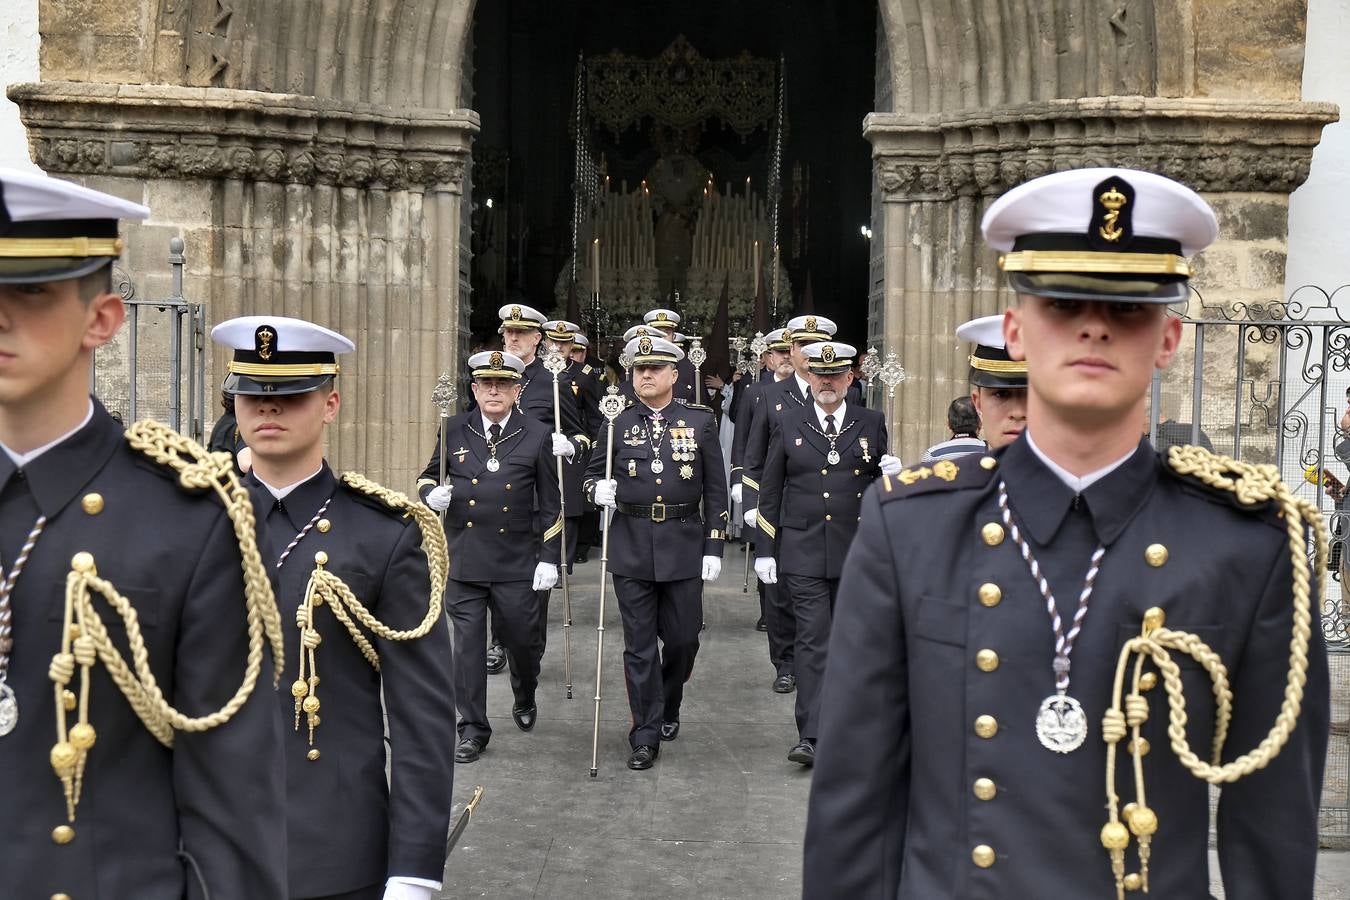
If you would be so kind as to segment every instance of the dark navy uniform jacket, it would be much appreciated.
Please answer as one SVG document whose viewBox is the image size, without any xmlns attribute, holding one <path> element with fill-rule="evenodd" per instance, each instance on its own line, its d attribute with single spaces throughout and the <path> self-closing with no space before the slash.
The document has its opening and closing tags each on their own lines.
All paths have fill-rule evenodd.
<svg viewBox="0 0 1350 900">
<path fill-rule="evenodd" d="M 619 505 L 693 505 L 694 510 L 656 523 L 649 517 L 616 512 L 611 521 L 608 566 L 612 574 L 638 579 L 664 581 L 701 577 L 703 556 L 722 556 L 727 522 L 727 493 L 721 449 L 712 413 L 671 402 L 662 412 L 666 431 L 654 453 L 651 446 L 651 410 L 642 403 L 633 404 L 615 419 L 613 476 L 617 482 L 616 498 Z M 606 477 L 603 435 L 586 473 L 586 494 L 590 497 L 596 480 Z M 682 461 L 672 458 L 672 440 L 677 442 L 692 459 Z M 651 472 L 651 462 L 659 457 L 664 469 L 659 475 Z"/>
<path fill-rule="evenodd" d="M 515 411 L 508 418 L 497 446 L 498 472 L 487 469 L 490 454 L 481 431 L 483 418 L 479 411 L 449 418 L 446 425 L 447 477 L 452 487 L 451 503 L 443 519 L 451 557 L 450 578 L 466 582 L 531 581 L 538 561 L 559 564 L 559 489 L 551 442 L 552 429 L 536 420 Z M 439 478 L 439 439 L 435 456 L 417 483 L 423 502 Z"/>
<path fill-rule="evenodd" d="M 1292 617 L 1290 552 L 1283 524 L 1271 508 L 1239 509 L 1230 495 L 1176 474 L 1143 442 L 1130 460 L 1077 496 L 1033 454 L 1024 437 L 995 457 L 969 456 L 885 478 L 865 495 L 861 524 L 839 590 L 821 706 L 823 715 L 805 838 L 804 896 L 868 898 L 1086 898 L 1114 896 L 1114 879 L 1098 834 L 1107 820 L 1101 717 L 1109 705 L 1119 649 L 1139 632 L 1146 608 L 1162 607 L 1168 627 L 1198 634 L 1228 666 L 1234 702 L 1224 761 L 1251 750 L 1266 736 L 1279 709 L 1286 682 Z M 1267 768 L 1223 788 L 1218 813 L 1218 847 L 1227 896 L 1243 900 L 1312 897 L 1320 792 L 1329 718 L 1327 661 L 1315 620 L 1302 713 L 1289 742 Z M 1151 897 L 1208 898 L 1208 785 L 1185 771 L 1168 745 L 1166 694 L 1160 685 L 1144 694 L 1151 711 L 1142 733 L 1152 747 L 1143 760 L 1147 801 L 1159 817 L 1150 866 Z M 998 479 L 1005 478 L 1015 520 L 1028 535 L 1068 625 L 1096 542 L 1107 548 L 1071 659 L 1069 694 L 1081 702 L 1089 725 L 1085 744 L 1065 755 L 1041 747 L 1033 729 L 1039 704 L 1054 692 L 1053 635 L 1043 599 L 1010 535 L 996 541 Z M 1209 676 L 1189 656 L 1174 654 L 1185 687 L 1188 740 L 1202 759 L 1209 758 L 1215 709 Z M 1135 799 L 1127 737 L 1119 746 L 1116 784 L 1123 804 Z M 972 724 L 985 714 L 996 719 L 996 731 L 982 738 Z M 993 849 L 992 865 L 978 867 L 971 850 L 981 844 Z M 1145 550 L 1156 543 L 1168 550 L 1161 566 L 1146 562 Z M 1132 838 L 1125 871 L 1138 872 L 1137 845 Z"/>
<path fill-rule="evenodd" d="M 12 593 L 14 646 L 7 680 L 20 705 L 17 727 L 0 741 L 0 792 L 6 811 L 0 818 L 0 895 L 16 898 L 45 898 L 61 892 L 75 898 L 166 900 L 204 896 L 193 869 L 199 869 L 211 897 L 284 898 L 286 856 L 283 733 L 269 650 L 253 694 L 226 725 L 200 733 L 175 732 L 173 750 L 163 747 L 139 720 L 101 661 L 92 668 L 89 719 L 98 736 L 89 754 L 71 843 L 55 845 L 51 830 L 68 822 L 63 789 L 48 759 L 56 738 L 54 699 L 48 668 L 60 648 L 66 580 L 74 553 L 88 551 L 98 570 L 136 609 L 150 667 L 168 702 L 190 717 L 216 712 L 233 696 L 244 674 L 247 645 L 241 558 L 231 521 L 215 494 L 182 489 L 176 473 L 130 447 L 120 427 L 96 400 L 93 418 L 85 427 L 20 470 L 0 451 L 0 558 L 8 571 L 39 513 L 49 519 Z M 98 597 L 94 603 L 124 659 L 131 661 L 123 619 Z M 79 694 L 79 674 L 68 689 Z"/>
<path fill-rule="evenodd" d="M 804 398 L 794 376 L 781 381 L 762 382 L 755 398 L 742 457 L 740 477 L 743 486 L 742 501 L 745 510 L 757 508 L 759 487 L 771 433 L 785 415 L 794 415 L 796 411 L 810 409 L 811 405 Z"/>
<path fill-rule="evenodd" d="M 517 405 L 517 410 L 547 425 L 550 431 L 558 430 L 573 442 L 577 450 L 571 462 L 563 460 L 563 485 L 568 516 L 577 516 L 583 512 L 581 486 L 586 464 L 586 452 L 590 447 L 593 438 L 587 430 L 579 395 L 573 392 L 571 384 L 578 367 L 570 365 L 559 373 L 559 414 L 561 418 L 561 428 L 555 429 L 552 376 L 543 365 L 542 356 L 537 356 L 523 371 L 521 380 L 522 390 Z"/>
<path fill-rule="evenodd" d="M 378 652 L 382 670 L 376 672 L 325 603 L 315 611 L 315 626 L 323 640 L 315 652 L 321 708 L 314 744 L 321 758 L 308 761 L 309 735 L 303 713 L 298 731 L 288 727 L 286 759 L 291 896 L 323 896 L 381 882 L 392 875 L 441 880 L 451 806 L 455 720 L 449 631 L 443 617 L 419 640 L 389 642 L 363 630 Z M 428 566 L 416 520 L 339 481 L 325 462 L 321 472 L 278 501 L 254 478 L 248 479 L 261 507 L 266 504 L 267 547 L 263 560 L 278 577 L 277 599 L 288 649 L 300 646 L 296 617 L 319 550 L 327 553 L 327 569 L 342 579 L 377 619 L 400 631 L 420 624 L 428 606 Z M 327 501 L 328 531 L 312 527 L 277 571 L 274 564 L 291 541 Z M 294 722 L 294 700 L 284 688 L 278 702 L 291 726 Z M 387 714 L 392 790 L 386 781 L 385 718 Z M 296 680 L 298 661 L 288 657 L 284 685 Z"/>
<path fill-rule="evenodd" d="M 765 462 L 758 504 L 758 547 L 773 548 L 775 533 L 780 541 L 777 550 L 759 554 L 766 557 L 776 552 L 779 572 L 821 578 L 840 578 L 844 561 L 858 526 L 863 493 L 880 473 L 879 461 L 887 445 L 887 432 L 881 412 L 846 404 L 834 446 L 841 460 L 836 464 L 828 463 L 829 443 L 822 433 L 814 404 L 785 414 L 771 436 Z"/>
</svg>

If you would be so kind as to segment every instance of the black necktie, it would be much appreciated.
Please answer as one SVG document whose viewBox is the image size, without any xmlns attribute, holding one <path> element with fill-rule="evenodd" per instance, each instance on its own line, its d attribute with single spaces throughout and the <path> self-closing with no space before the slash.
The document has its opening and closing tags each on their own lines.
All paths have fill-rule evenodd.
<svg viewBox="0 0 1350 900">
<path fill-rule="evenodd" d="M 490 443 L 495 444 L 500 440 L 501 432 L 501 426 L 497 423 L 492 423 L 489 428 L 489 435 Z"/>
<path fill-rule="evenodd" d="M 837 436 L 837 431 L 835 425 L 835 419 L 834 415 L 830 414 L 825 416 L 825 434 L 828 436 Z"/>
<path fill-rule="evenodd" d="M 813 397 L 811 389 L 809 385 L 804 388 L 804 401 L 808 404 L 812 402 Z"/>
</svg>

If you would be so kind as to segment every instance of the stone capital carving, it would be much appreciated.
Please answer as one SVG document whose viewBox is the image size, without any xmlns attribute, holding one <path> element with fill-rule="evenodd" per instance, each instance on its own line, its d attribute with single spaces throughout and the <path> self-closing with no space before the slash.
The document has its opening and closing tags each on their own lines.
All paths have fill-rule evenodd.
<svg viewBox="0 0 1350 900">
<path fill-rule="evenodd" d="M 472 136 L 478 129 L 478 115 L 472 111 L 408 110 L 395 113 L 373 107 L 339 105 L 309 97 L 209 88 L 45 82 L 10 86 L 9 96 L 20 106 L 35 163 L 50 173 L 93 174 L 150 178 L 229 179 L 393 190 L 422 189 L 462 192 Z"/>
<path fill-rule="evenodd" d="M 1024 181 L 1050 172 L 1092 166 L 1120 166 L 1158 171 L 1203 192 L 1291 192 L 1307 178 L 1312 153 L 1325 125 L 1338 119 L 1337 106 L 1328 103 L 1131 97 L 1098 97 L 935 115 L 869 114 L 863 132 L 872 143 L 876 179 L 886 201 L 903 202 L 971 196 L 995 196 Z"/>
</svg>

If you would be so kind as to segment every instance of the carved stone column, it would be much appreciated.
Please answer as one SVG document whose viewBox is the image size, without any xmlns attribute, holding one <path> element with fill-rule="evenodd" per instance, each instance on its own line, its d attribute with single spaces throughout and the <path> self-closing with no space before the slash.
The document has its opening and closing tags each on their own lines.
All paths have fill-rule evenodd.
<svg viewBox="0 0 1350 900">
<path fill-rule="evenodd" d="M 1055 100 L 999 108 L 928 114 L 871 114 L 865 120 L 864 133 L 873 146 L 874 171 L 883 195 L 884 316 L 879 332 L 885 335 L 885 350 L 896 350 L 909 375 L 887 413 L 903 460 L 913 460 L 943 432 L 946 404 L 968 390 L 965 352 L 953 337 L 955 326 L 968 318 L 1002 312 L 1011 300 L 996 267 L 996 254 L 983 246 L 979 222 L 991 200 L 1025 180 L 1054 171 L 1092 166 L 1121 166 L 1157 171 L 1199 190 L 1215 208 L 1220 220 L 1220 240 L 1197 260 L 1199 272 L 1192 282 L 1209 304 L 1278 294 L 1283 280 L 1284 226 L 1288 195 L 1307 177 L 1311 155 L 1324 125 L 1338 118 L 1335 105 L 1321 103 L 1132 97 Z"/>
<path fill-rule="evenodd" d="M 9 94 L 21 108 L 35 162 L 48 172 L 146 203 L 153 212 L 146 224 L 128 229 L 124 268 L 154 284 L 170 234 L 185 236 L 189 263 L 185 289 L 188 299 L 205 303 L 211 324 L 236 315 L 268 313 L 309 318 L 351 336 L 358 351 L 345 359 L 339 384 L 344 408 L 329 440 L 329 457 L 337 467 L 358 470 L 397 489 L 409 491 L 432 446 L 437 417 L 429 397 L 441 370 L 456 370 L 460 299 L 458 273 L 462 188 L 472 135 L 478 130 L 478 115 L 470 110 L 399 109 L 248 90 L 49 81 L 11 87 Z M 215 352 L 209 380 L 223 378 L 226 354 Z"/>
</svg>

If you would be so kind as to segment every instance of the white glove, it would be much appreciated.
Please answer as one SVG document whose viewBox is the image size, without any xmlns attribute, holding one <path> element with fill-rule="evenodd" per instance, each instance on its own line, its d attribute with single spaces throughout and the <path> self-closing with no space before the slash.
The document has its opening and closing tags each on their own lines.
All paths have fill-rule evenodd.
<svg viewBox="0 0 1350 900">
<path fill-rule="evenodd" d="M 751 528 L 755 527 L 757 519 L 757 509 L 749 509 L 744 512 L 743 519 L 746 526 Z"/>
<path fill-rule="evenodd" d="M 883 454 L 880 460 L 880 468 L 883 474 L 889 476 L 894 476 L 899 474 L 903 467 L 901 460 L 899 458 L 889 454 Z"/>
<path fill-rule="evenodd" d="M 426 885 L 410 883 L 405 881 L 391 879 L 387 884 L 382 900 L 432 900 L 436 892 L 435 888 Z"/>
<path fill-rule="evenodd" d="M 734 502 L 739 504 L 742 500 L 743 488 L 742 484 L 738 483 L 731 487 L 731 497 Z"/>
<path fill-rule="evenodd" d="M 772 558 L 756 558 L 754 566 L 756 574 L 760 581 L 766 584 L 777 584 L 777 574 L 776 559 Z"/>
<path fill-rule="evenodd" d="M 452 485 L 441 485 L 433 488 L 427 496 L 426 505 L 436 512 L 444 512 L 450 504 L 452 495 Z"/>
<path fill-rule="evenodd" d="M 552 452 L 555 457 L 565 457 L 570 461 L 573 457 L 575 453 L 575 446 L 562 433 L 554 432 L 552 436 Z"/>
<path fill-rule="evenodd" d="M 702 580 L 706 582 L 717 580 L 720 574 L 722 561 L 720 557 L 712 556 L 704 556 L 702 559 Z"/>
<path fill-rule="evenodd" d="M 537 564 L 533 578 L 533 590 L 538 591 L 551 590 L 557 583 L 559 576 L 559 571 L 556 565 L 542 561 Z"/>
<path fill-rule="evenodd" d="M 593 492 L 593 501 L 597 506 L 611 509 L 615 508 L 616 502 L 617 481 L 613 479 L 602 479 L 595 482 Z"/>
</svg>

